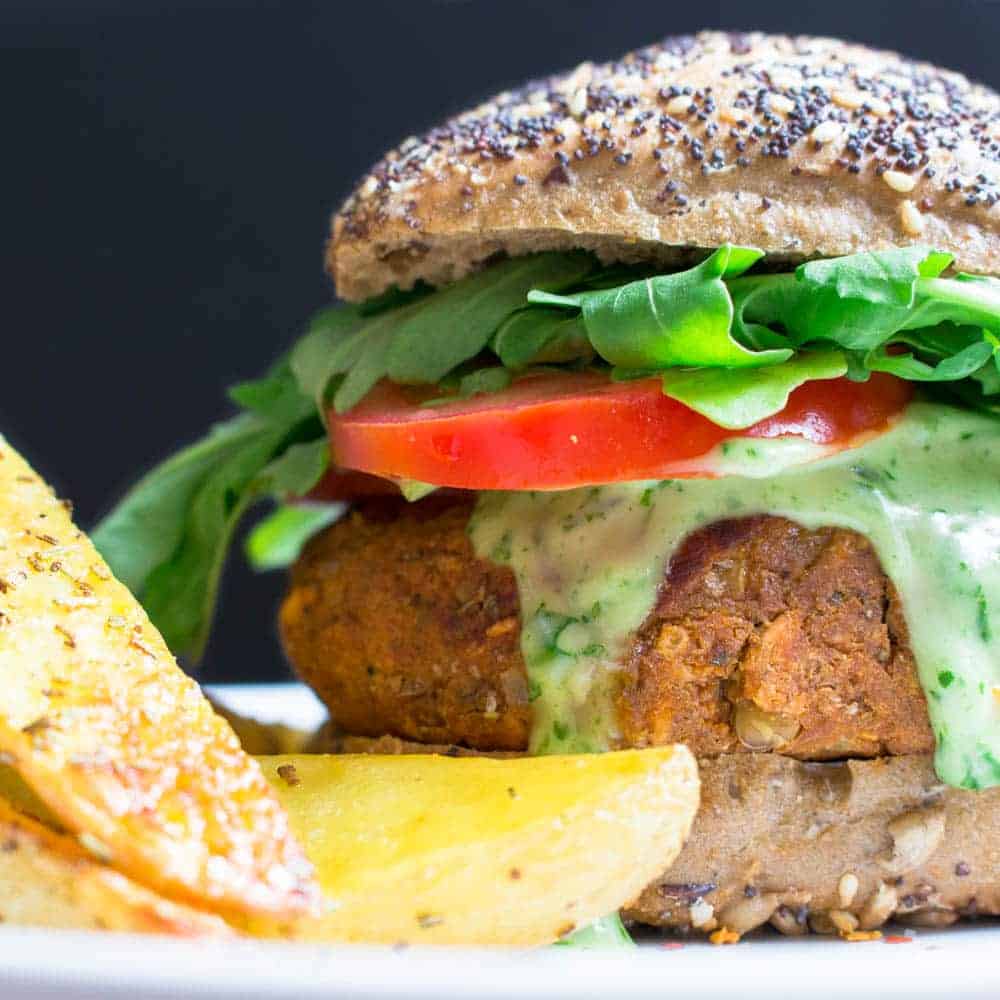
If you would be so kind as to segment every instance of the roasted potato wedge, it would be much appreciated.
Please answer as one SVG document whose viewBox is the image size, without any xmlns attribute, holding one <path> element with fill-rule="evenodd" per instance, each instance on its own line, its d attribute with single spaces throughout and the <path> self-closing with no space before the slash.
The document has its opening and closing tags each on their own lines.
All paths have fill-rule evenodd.
<svg viewBox="0 0 1000 1000">
<path fill-rule="evenodd" d="M 546 944 L 628 903 L 673 861 L 686 837 L 697 808 L 699 788 L 696 763 L 685 747 L 664 748 L 593 755 L 506 759 L 452 758 L 441 756 L 305 755 L 261 758 L 262 767 L 289 813 L 291 825 L 316 867 L 331 909 L 322 919 L 300 923 L 297 935 L 311 940 L 529 946 Z"/>
<path fill-rule="evenodd" d="M 265 722 L 239 714 L 217 700 L 209 698 L 215 712 L 228 722 L 237 736 L 244 751 L 255 756 L 286 754 L 307 752 L 315 737 L 314 733 L 294 728 L 281 723 Z"/>
<path fill-rule="evenodd" d="M 287 917 L 309 910 L 317 896 L 311 866 L 290 832 L 283 809 L 227 723 L 214 713 L 198 686 L 182 672 L 137 602 L 114 578 L 85 535 L 74 526 L 65 507 L 15 451 L 0 438 L 0 752 L 70 832 L 90 838 L 123 874 L 170 898 L 237 916 L 251 912 Z"/>
<path fill-rule="evenodd" d="M 71 837 L 53 831 L 37 821 L 16 811 L 7 801 L 0 799 L 0 917 L 6 923 L 64 929 L 102 929 L 141 933 L 163 933 L 181 936 L 225 936 L 233 933 L 222 918 L 170 902 L 96 860 Z"/>
<path fill-rule="evenodd" d="M 0 799 L 21 814 L 26 814 L 56 832 L 65 832 L 59 821 L 12 767 L 0 763 Z"/>
</svg>

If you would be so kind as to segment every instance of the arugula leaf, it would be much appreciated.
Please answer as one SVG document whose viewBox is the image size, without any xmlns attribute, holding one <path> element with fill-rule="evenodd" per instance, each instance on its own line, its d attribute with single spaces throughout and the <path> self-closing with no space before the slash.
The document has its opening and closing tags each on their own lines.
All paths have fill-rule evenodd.
<svg viewBox="0 0 1000 1000">
<path fill-rule="evenodd" d="M 388 372 L 388 352 L 393 342 L 400 319 L 398 312 L 392 311 L 380 315 L 367 324 L 350 339 L 345 340 L 341 352 L 346 357 L 338 364 L 345 364 L 348 359 L 351 363 L 345 368 L 346 373 L 333 395 L 334 408 L 340 414 L 354 407 Z M 415 304 L 403 310 L 419 310 L 419 304 Z"/>
<path fill-rule="evenodd" d="M 258 437 L 261 423 L 250 414 L 242 414 L 212 428 L 204 439 L 181 450 L 141 478 L 92 533 L 92 540 L 121 582 L 139 595 L 147 578 L 155 567 L 168 559 L 180 544 L 186 518 L 194 496 L 211 471 Z"/>
<path fill-rule="evenodd" d="M 349 370 L 358 360 L 364 340 L 361 328 L 363 318 L 358 307 L 324 308 L 313 318 L 305 335 L 294 347 L 290 356 L 290 367 L 302 394 L 315 401 L 317 408 L 321 413 L 325 408 L 326 392 L 332 378 Z"/>
<path fill-rule="evenodd" d="M 288 364 L 281 363 L 264 379 L 238 386 L 232 396 L 252 409 L 215 428 L 207 438 L 179 452 L 144 477 L 94 531 L 94 542 L 118 577 L 142 600 L 147 612 L 173 650 L 196 661 L 203 650 L 215 606 L 222 567 L 239 518 L 257 500 L 269 494 L 280 497 L 305 494 L 320 479 L 328 462 L 328 447 L 313 401 L 301 393 Z"/>
<path fill-rule="evenodd" d="M 427 496 L 439 489 L 436 485 L 409 479 L 396 479 L 395 481 L 401 493 L 407 501 L 414 502 Z"/>
<path fill-rule="evenodd" d="M 595 356 L 581 315 L 568 315 L 564 310 L 536 307 L 517 310 L 504 321 L 493 336 L 491 347 L 505 367 L 514 370 L 522 370 L 535 364 L 569 362 L 580 359 L 589 360 Z"/>
<path fill-rule="evenodd" d="M 777 327 L 796 346 L 825 341 L 849 350 L 872 351 L 893 341 L 900 331 L 932 326 L 941 323 L 988 325 L 1000 322 L 1000 284 L 990 279 L 972 288 L 968 278 L 942 279 L 938 277 L 951 261 L 950 256 L 918 246 L 809 262 L 799 266 L 794 274 L 756 276 L 729 282 L 734 301 L 734 334 L 751 342 Z"/>
<path fill-rule="evenodd" d="M 669 370 L 662 375 L 664 393 L 705 416 L 719 426 L 731 429 L 746 428 L 784 409 L 793 390 L 808 381 L 836 378 L 846 374 L 848 365 L 843 352 L 837 351 L 803 352 L 785 363 L 757 368 L 733 370 L 714 368 L 679 370 Z"/>
<path fill-rule="evenodd" d="M 266 481 L 267 489 L 279 496 L 303 496 L 317 484 L 329 467 L 330 457 L 329 443 L 324 435 L 318 438 L 290 445 L 273 459 L 260 473 L 260 481 Z"/>
<path fill-rule="evenodd" d="M 740 275 L 762 257 L 762 251 L 725 245 L 696 267 L 678 273 L 648 278 L 606 290 L 587 291 L 561 296 L 532 291 L 527 299 L 539 305 L 579 307 L 591 344 L 600 356 L 617 367 L 634 370 L 667 368 L 672 366 L 741 367 L 775 364 L 788 359 L 793 352 L 787 348 L 759 351 L 749 350 L 732 337 L 733 304 L 724 279 Z"/>
<path fill-rule="evenodd" d="M 632 949 L 636 947 L 635 943 L 624 926 L 617 912 L 599 919 L 556 942 L 555 947 L 570 947 L 587 950 Z"/>
<path fill-rule="evenodd" d="M 275 510 L 256 524 L 245 540 L 244 551 L 251 566 L 258 572 L 287 568 L 295 562 L 306 542 L 321 530 L 341 517 L 347 505 L 340 503 L 323 504 L 299 504 L 278 506 Z"/>
<path fill-rule="evenodd" d="M 256 478 L 280 446 L 281 438 L 278 431 L 264 431 L 245 447 L 235 452 L 211 471 L 199 485 L 185 516 L 179 544 L 169 557 L 150 572 L 138 594 L 148 614 L 173 650 L 197 660 L 203 651 L 216 601 L 221 570 L 237 523 L 250 504 L 262 491 L 257 488 Z"/>
<path fill-rule="evenodd" d="M 400 317 L 385 358 L 385 369 L 390 378 L 401 383 L 434 384 L 459 364 L 472 358 L 485 348 L 501 323 L 513 312 L 524 304 L 528 292 L 535 287 L 559 289 L 578 283 L 594 269 L 594 259 L 586 253 L 547 253 L 506 260 L 443 289 L 420 303 L 420 308 Z"/>
<path fill-rule="evenodd" d="M 448 390 L 447 394 L 424 401 L 419 405 L 423 408 L 440 406 L 477 395 L 499 392 L 508 387 L 513 379 L 511 373 L 507 368 L 500 366 L 475 369 L 466 374 L 460 375 L 456 373 L 441 381 L 440 388 Z"/>
<path fill-rule="evenodd" d="M 935 365 L 924 362 L 911 353 L 889 354 L 885 346 L 874 349 L 866 355 L 864 363 L 868 370 L 886 372 L 911 381 L 929 382 L 956 381 L 973 376 L 993 357 L 994 349 L 992 345 L 981 338 L 951 356 L 944 357 Z"/>
<path fill-rule="evenodd" d="M 831 290 L 841 299 L 857 299 L 880 305 L 910 307 L 913 303 L 917 278 L 937 277 L 952 263 L 952 255 L 936 252 L 920 245 L 883 251 L 863 253 L 842 257 L 811 261 L 800 266 L 797 273 L 798 279 L 812 291 Z"/>
</svg>

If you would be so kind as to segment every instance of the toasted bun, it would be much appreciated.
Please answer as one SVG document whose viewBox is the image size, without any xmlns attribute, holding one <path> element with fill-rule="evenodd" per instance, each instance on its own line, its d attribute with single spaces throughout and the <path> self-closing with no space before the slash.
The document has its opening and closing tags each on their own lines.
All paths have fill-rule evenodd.
<svg viewBox="0 0 1000 1000">
<path fill-rule="evenodd" d="M 811 764 L 770 752 L 700 758 L 701 802 L 694 826 L 676 862 L 625 910 L 625 917 L 638 923 L 704 933 L 723 928 L 743 934 L 769 922 L 784 934 L 872 931 L 890 920 L 921 926 L 944 927 L 964 917 L 1000 914 L 1000 788 L 971 792 L 939 784 L 930 754 Z M 438 752 L 456 757 L 476 753 L 462 748 L 414 743 L 387 736 L 377 739 L 325 733 L 316 741 L 315 752 L 392 754 Z"/>
<path fill-rule="evenodd" d="M 422 280 L 437 285 L 453 281 L 499 253 L 514 255 L 550 249 L 587 248 L 606 260 L 678 260 L 687 251 L 733 241 L 790 260 L 921 242 L 955 254 L 957 267 L 979 273 L 1000 272 L 1000 188 L 1000 98 L 954 73 L 888 53 L 831 39 L 712 33 L 668 40 L 600 67 L 585 63 L 571 73 L 529 83 L 403 143 L 373 168 L 335 217 L 327 262 L 342 298 L 359 300 Z"/>
</svg>

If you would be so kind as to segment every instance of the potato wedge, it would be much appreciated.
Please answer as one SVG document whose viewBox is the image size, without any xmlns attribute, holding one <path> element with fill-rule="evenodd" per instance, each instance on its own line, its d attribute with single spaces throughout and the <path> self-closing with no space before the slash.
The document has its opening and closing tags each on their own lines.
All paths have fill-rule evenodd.
<svg viewBox="0 0 1000 1000">
<path fill-rule="evenodd" d="M 13 768 L 8 765 L 0 764 L 0 799 L 17 811 L 38 821 L 50 829 L 62 833 L 66 832 L 59 821 Z"/>
<path fill-rule="evenodd" d="M 15 810 L 10 804 L 0 798 L 0 917 L 5 923 L 64 929 L 101 929 L 140 933 L 162 933 L 183 936 L 227 936 L 233 933 L 223 919 L 168 901 L 94 859 L 71 837 L 57 833 Z"/>
<path fill-rule="evenodd" d="M 314 733 L 274 722 L 264 722 L 238 713 L 216 700 L 208 698 L 215 712 L 227 721 L 237 736 L 242 747 L 246 753 L 256 756 L 286 754 L 306 752 L 315 738 Z"/>
<path fill-rule="evenodd" d="M 156 891 L 199 907 L 242 914 L 248 911 L 286 916 L 307 911 L 317 896 L 310 864 L 288 829 L 286 816 L 254 761 L 243 752 L 230 726 L 213 712 L 197 685 L 180 670 L 159 635 L 130 593 L 114 578 L 85 535 L 74 526 L 67 511 L 19 455 L 0 438 L 0 751 L 68 830 L 100 842 L 118 870 Z"/>
<path fill-rule="evenodd" d="M 675 859 L 697 810 L 699 786 L 696 763 L 685 747 L 664 748 L 593 755 L 507 759 L 453 758 L 438 756 L 305 755 L 261 758 L 262 767 L 288 811 L 292 827 L 315 865 L 332 909 L 320 920 L 303 922 L 297 934 L 311 940 L 529 946 L 546 944 L 627 904 Z"/>
</svg>

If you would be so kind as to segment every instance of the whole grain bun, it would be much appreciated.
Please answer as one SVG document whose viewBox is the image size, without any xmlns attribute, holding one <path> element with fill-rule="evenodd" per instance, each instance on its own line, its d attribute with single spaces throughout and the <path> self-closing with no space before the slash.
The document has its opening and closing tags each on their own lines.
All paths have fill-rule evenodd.
<svg viewBox="0 0 1000 1000">
<path fill-rule="evenodd" d="M 725 928 L 740 935 L 769 923 L 784 934 L 868 932 L 891 920 L 923 927 L 943 927 L 963 918 L 1000 914 L 1000 788 L 972 792 L 942 785 L 936 777 L 931 756 L 922 754 L 810 764 L 771 752 L 700 758 L 701 802 L 694 826 L 676 862 L 623 912 L 634 923 L 706 934 Z M 314 752 L 395 754 L 436 752 L 454 756 L 474 755 L 468 749 L 407 742 L 390 736 L 374 739 L 326 733 L 319 735 Z"/>
<path fill-rule="evenodd" d="M 724 926 L 741 934 L 769 921 L 785 933 L 846 933 L 876 929 L 889 919 L 924 926 L 945 926 L 965 916 L 1000 913 L 1000 788 L 972 792 L 941 785 L 929 754 L 827 763 L 804 763 L 771 752 L 700 759 L 701 803 L 691 834 L 675 864 L 625 912 L 628 917 L 642 923 L 707 932 Z"/>
<path fill-rule="evenodd" d="M 549 249 L 588 248 L 606 260 L 678 262 L 689 251 L 729 242 L 756 246 L 786 261 L 920 242 L 954 253 L 959 268 L 980 273 L 1000 272 L 1000 167 L 1000 99 L 993 91 L 969 83 L 963 76 L 889 53 L 830 39 L 708 32 L 644 48 L 608 65 L 583 64 L 568 74 L 528 83 L 404 143 L 375 166 L 335 216 L 327 261 L 341 297 L 356 301 L 421 280 L 437 285 L 455 280 L 499 253 L 514 255 Z"/>
</svg>

